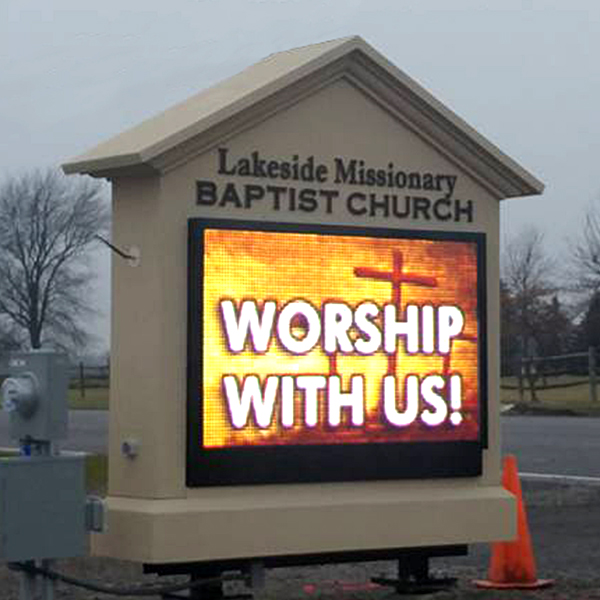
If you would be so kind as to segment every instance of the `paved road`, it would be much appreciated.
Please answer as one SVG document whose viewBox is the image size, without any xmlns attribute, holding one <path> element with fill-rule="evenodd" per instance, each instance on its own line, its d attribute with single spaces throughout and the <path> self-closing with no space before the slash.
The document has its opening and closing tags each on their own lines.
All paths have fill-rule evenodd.
<svg viewBox="0 0 600 600">
<path fill-rule="evenodd" d="M 502 440 L 504 452 L 516 454 L 520 471 L 525 472 L 595 477 L 600 477 L 600 418 L 566 417 L 520 417 L 512 416 L 503 418 L 502 427 Z"/>
<path fill-rule="evenodd" d="M 505 453 L 513 453 L 517 455 L 520 471 L 538 473 L 600 477 L 600 419 L 594 418 L 562 417 L 504 417 L 502 424 L 503 447 Z M 70 439 L 61 446 L 65 449 L 80 450 L 96 453 L 105 453 L 107 446 L 107 421 L 108 413 L 104 411 L 70 411 Z M 0 446 L 10 446 L 15 445 L 8 438 L 8 419 L 6 413 L 0 412 Z"/>
<path fill-rule="evenodd" d="M 69 412 L 69 438 L 60 445 L 61 449 L 82 451 L 106 454 L 108 442 L 107 436 L 108 424 L 108 412 L 99 410 L 81 410 Z M 14 441 L 9 439 L 8 417 L 7 413 L 0 411 L 0 447 L 12 447 L 16 445 Z"/>
</svg>

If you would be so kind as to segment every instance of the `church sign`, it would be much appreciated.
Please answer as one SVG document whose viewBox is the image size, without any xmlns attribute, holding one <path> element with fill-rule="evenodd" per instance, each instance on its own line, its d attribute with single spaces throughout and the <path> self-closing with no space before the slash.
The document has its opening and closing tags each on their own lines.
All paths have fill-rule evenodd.
<svg viewBox="0 0 600 600">
<path fill-rule="evenodd" d="M 192 353 L 192 399 L 190 403 L 188 483 L 197 484 L 373 479 L 478 475 L 481 470 L 482 424 L 486 402 L 484 237 L 479 234 L 455 234 L 378 229 L 198 219 L 190 222 L 190 346 Z M 378 462 L 383 447 L 389 460 Z"/>
<path fill-rule="evenodd" d="M 399 549 L 445 547 L 512 538 L 515 531 L 515 501 L 501 486 L 499 393 L 499 219 L 502 199 L 542 193 L 543 185 L 360 38 L 353 37 L 277 53 L 104 143 L 64 165 L 63 169 L 112 181 L 113 244 L 137 260 L 113 256 L 109 440 L 108 531 L 93 537 L 93 553 L 155 565 L 209 562 L 214 565 L 356 556 L 397 556 Z"/>
</svg>

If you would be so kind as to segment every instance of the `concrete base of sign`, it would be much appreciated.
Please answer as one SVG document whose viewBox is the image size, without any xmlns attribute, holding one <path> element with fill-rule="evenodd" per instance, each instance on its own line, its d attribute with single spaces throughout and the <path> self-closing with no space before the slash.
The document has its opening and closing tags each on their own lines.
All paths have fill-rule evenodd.
<svg viewBox="0 0 600 600">
<path fill-rule="evenodd" d="M 108 532 L 93 536 L 92 550 L 94 554 L 153 564 L 322 553 L 329 552 L 354 551 L 510 540 L 516 536 L 516 508 L 514 497 L 499 486 L 478 486 L 455 480 L 407 485 L 396 482 L 385 483 L 296 486 L 229 487 L 190 491 L 194 498 L 146 500 L 108 496 Z"/>
</svg>

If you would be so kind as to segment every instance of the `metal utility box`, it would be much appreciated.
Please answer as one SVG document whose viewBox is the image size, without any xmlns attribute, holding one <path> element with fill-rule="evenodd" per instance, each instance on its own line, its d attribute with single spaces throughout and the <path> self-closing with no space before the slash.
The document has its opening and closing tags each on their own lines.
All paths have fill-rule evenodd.
<svg viewBox="0 0 600 600">
<path fill-rule="evenodd" d="M 10 435 L 12 439 L 21 440 L 28 438 L 35 440 L 53 441 L 67 438 L 68 418 L 67 398 L 68 382 L 68 359 L 66 355 L 49 351 L 40 350 L 31 352 L 16 352 L 11 354 L 8 360 L 8 370 L 10 377 L 3 383 L 3 390 L 5 409 L 7 400 L 13 403 L 10 412 Z M 21 405 L 20 400 L 33 395 L 33 403 Z"/>
<path fill-rule="evenodd" d="M 0 460 L 0 559 L 11 562 L 55 558 L 66 558 L 85 554 L 87 550 L 87 535 L 85 527 L 85 489 L 83 456 L 49 456 L 45 457 L 15 457 Z"/>
</svg>

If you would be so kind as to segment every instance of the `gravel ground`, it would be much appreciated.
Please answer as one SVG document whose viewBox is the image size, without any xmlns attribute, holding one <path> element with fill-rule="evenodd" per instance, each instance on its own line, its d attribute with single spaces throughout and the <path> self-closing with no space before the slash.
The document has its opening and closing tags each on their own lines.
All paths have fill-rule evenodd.
<svg viewBox="0 0 600 600">
<path fill-rule="evenodd" d="M 482 590 L 475 587 L 471 580 L 485 576 L 485 565 L 471 566 L 464 564 L 445 565 L 432 568 L 434 575 L 452 576 L 458 578 L 457 584 L 449 590 L 432 594 L 400 596 L 391 588 L 374 584 L 369 580 L 374 576 L 393 576 L 394 564 L 390 562 L 378 562 L 314 567 L 277 569 L 269 572 L 265 587 L 254 595 L 257 600 L 391 600 L 395 598 L 434 598 L 438 600 L 496 600 L 500 598 L 508 600 L 532 599 L 549 600 L 565 599 L 574 600 L 600 599 L 600 578 L 582 580 L 565 577 L 558 577 L 554 586 L 546 589 L 534 591 L 508 591 Z M 143 583 L 165 584 L 166 580 L 140 574 L 142 569 L 137 565 L 105 559 L 89 558 L 58 562 L 57 568 L 68 574 L 122 586 Z M 58 583 L 55 599 L 85 600 L 113 598 L 115 596 L 82 590 Z M 2 566 L 0 570 L 1 599 L 6 600 L 18 600 L 18 576 Z M 234 594 L 244 590 L 234 585 L 226 584 L 226 593 Z M 134 600 L 135 596 L 125 596 L 129 600 Z"/>
<path fill-rule="evenodd" d="M 485 578 L 489 557 L 489 547 L 482 545 L 472 545 L 468 556 L 434 559 L 431 566 L 433 575 L 457 577 L 458 581 L 455 587 L 447 591 L 419 596 L 411 595 L 403 597 L 432 598 L 439 600 L 495 600 L 499 599 L 514 600 L 537 598 L 544 600 L 567 599 L 571 600 L 600 599 L 600 546 L 598 539 L 600 528 L 600 487 L 553 485 L 525 482 L 523 486 L 540 577 L 555 577 L 557 582 L 551 588 L 535 591 L 501 591 L 477 589 L 472 583 L 472 579 Z M 268 570 L 265 587 L 255 593 L 256 600 L 386 600 L 401 597 L 391 588 L 371 583 L 371 577 L 394 577 L 395 564 L 391 561 Z M 93 558 L 82 558 L 56 562 L 55 569 L 66 574 L 103 583 L 124 586 L 143 583 L 163 584 L 181 580 L 160 578 L 142 574 L 141 565 L 116 560 Z M 19 600 L 19 575 L 2 565 L 0 569 L 0 600 Z M 59 583 L 56 590 L 56 599 L 85 600 L 105 600 L 114 596 L 79 589 Z M 244 591 L 240 584 L 228 583 L 225 590 L 231 594 Z M 126 596 L 130 600 L 135 596 Z"/>
</svg>

